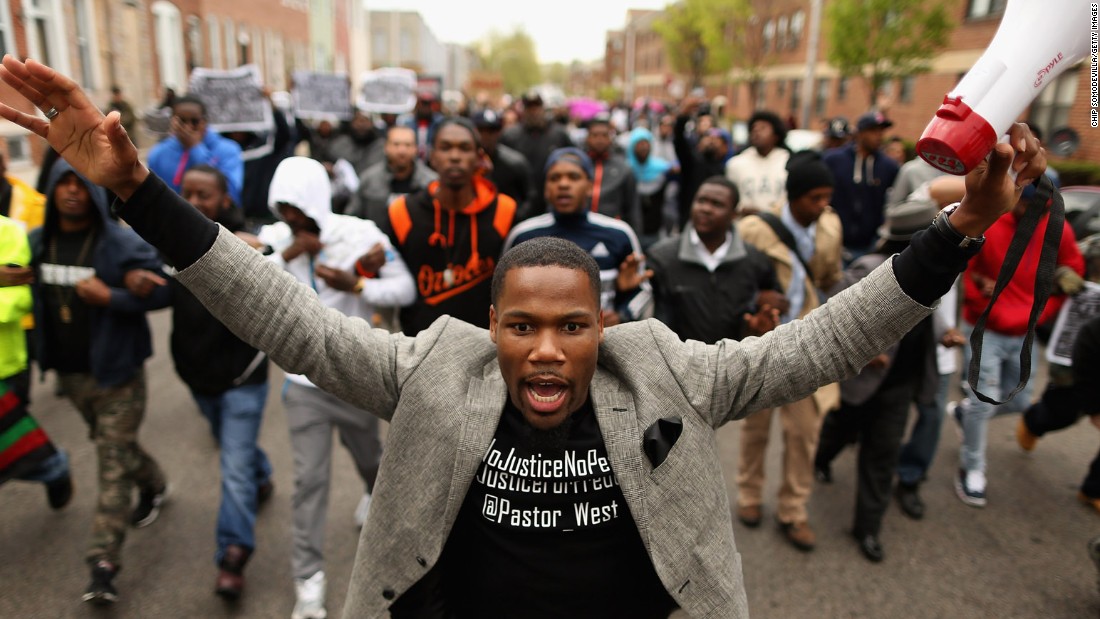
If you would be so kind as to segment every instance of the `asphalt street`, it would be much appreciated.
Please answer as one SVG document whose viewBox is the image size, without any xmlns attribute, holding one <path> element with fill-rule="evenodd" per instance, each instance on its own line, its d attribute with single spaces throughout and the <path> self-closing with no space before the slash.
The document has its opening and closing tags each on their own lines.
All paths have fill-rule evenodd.
<svg viewBox="0 0 1100 619">
<path fill-rule="evenodd" d="M 871 618 L 894 617 L 947 618 L 1076 618 L 1100 616 L 1097 572 L 1085 551 L 1086 540 L 1100 532 L 1100 514 L 1076 502 L 1076 489 L 1100 443 L 1100 434 L 1087 422 L 1043 439 L 1033 454 L 1021 453 L 1014 440 L 1015 415 L 994 419 L 990 434 L 988 507 L 979 510 L 962 505 L 951 486 L 960 442 L 950 422 L 945 424 L 940 451 L 923 493 L 929 511 L 923 521 L 910 521 L 892 504 L 881 533 L 887 560 L 878 565 L 865 561 L 848 533 L 854 504 L 855 452 L 848 450 L 834 463 L 834 484 L 815 487 L 809 510 L 819 541 L 817 550 L 805 554 L 788 545 L 772 522 L 781 456 L 775 438 L 769 454 L 766 523 L 752 531 L 733 521 L 753 618 Z M 150 527 L 131 531 L 124 548 L 123 569 L 116 580 L 121 600 L 112 608 L 98 610 L 79 601 L 88 577 L 82 557 L 95 501 L 95 456 L 84 425 L 67 401 L 53 395 L 53 378 L 34 384 L 32 411 L 58 444 L 71 454 L 76 493 L 72 503 L 59 513 L 48 510 L 42 485 L 12 482 L 0 488 L 0 618 L 45 619 L 77 617 L 160 618 L 220 617 L 287 618 L 295 601 L 289 566 L 292 461 L 280 395 L 281 373 L 272 370 L 269 403 L 260 441 L 275 466 L 276 493 L 257 518 L 258 547 L 246 572 L 247 589 L 240 603 L 228 605 L 214 595 L 214 524 L 220 491 L 217 447 L 184 386 L 175 375 L 168 352 L 168 313 L 153 315 L 157 355 L 147 363 L 149 402 L 140 441 L 169 475 L 173 492 L 159 520 Z M 352 514 L 363 489 L 344 450 L 337 448 L 326 540 L 329 616 L 340 617 L 358 537 Z M 723 469 L 733 502 L 739 427 L 733 422 L 718 433 Z"/>
</svg>

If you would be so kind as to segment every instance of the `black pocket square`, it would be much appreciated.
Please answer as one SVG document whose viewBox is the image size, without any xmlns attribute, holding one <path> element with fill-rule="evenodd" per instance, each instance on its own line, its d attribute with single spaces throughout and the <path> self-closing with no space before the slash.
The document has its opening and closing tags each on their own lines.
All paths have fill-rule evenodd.
<svg viewBox="0 0 1100 619">
<path fill-rule="evenodd" d="M 648 427 L 643 434 L 643 449 L 654 469 L 662 464 L 681 435 L 683 428 L 682 420 L 678 418 L 661 418 Z"/>
</svg>

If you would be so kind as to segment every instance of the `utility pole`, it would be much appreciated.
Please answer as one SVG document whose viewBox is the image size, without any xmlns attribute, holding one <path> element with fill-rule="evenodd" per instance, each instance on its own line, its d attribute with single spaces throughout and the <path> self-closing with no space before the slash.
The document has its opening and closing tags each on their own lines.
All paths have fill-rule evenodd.
<svg viewBox="0 0 1100 619">
<path fill-rule="evenodd" d="M 806 66 L 802 87 L 800 122 L 800 127 L 805 129 L 809 123 L 811 109 L 816 95 L 816 68 L 820 35 L 822 7 L 822 0 L 811 0 L 809 31 L 807 43 Z"/>
</svg>

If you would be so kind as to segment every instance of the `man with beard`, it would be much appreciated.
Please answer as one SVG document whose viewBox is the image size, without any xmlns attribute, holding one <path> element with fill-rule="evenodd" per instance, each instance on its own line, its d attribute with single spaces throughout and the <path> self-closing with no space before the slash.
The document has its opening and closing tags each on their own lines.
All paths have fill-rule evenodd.
<svg viewBox="0 0 1100 619">
<path fill-rule="evenodd" d="M 677 158 L 680 164 L 681 174 L 679 196 L 680 228 L 688 221 L 693 198 L 704 180 L 713 176 L 723 175 L 725 170 L 725 157 L 729 145 L 724 140 L 718 130 L 709 129 L 704 133 L 696 135 L 697 143 L 693 145 L 687 133 L 687 126 L 702 103 L 700 99 L 689 97 L 682 102 L 674 128 L 673 140 Z"/>
<path fill-rule="evenodd" d="M 496 188 L 477 173 L 482 156 L 476 129 L 468 120 L 455 117 L 442 120 L 434 134 L 429 162 L 441 177 L 423 190 L 398 199 L 389 206 L 387 231 L 393 244 L 405 258 L 416 281 L 418 294 L 415 301 L 400 310 L 400 321 L 404 333 L 414 336 L 445 314 L 479 325 L 487 326 L 484 309 L 488 301 L 491 278 L 505 239 L 514 221 L 517 205 L 512 198 L 497 192 Z"/>
<path fill-rule="evenodd" d="M 544 174 L 547 158 L 554 149 L 574 146 L 565 129 L 547 118 L 541 95 L 536 91 L 531 91 L 522 97 L 523 110 L 522 122 L 506 129 L 500 139 L 501 143 L 517 151 L 524 156 L 530 167 L 530 187 L 534 188 L 531 205 L 525 216 L 532 216 L 546 212 L 546 205 L 541 194 L 537 189 L 543 187 Z"/>
<path fill-rule="evenodd" d="M 522 244 L 503 257 L 493 276 L 488 332 L 448 316 L 415 338 L 370 328 L 365 322 L 325 311 L 317 296 L 191 208 L 142 166 L 115 113 L 105 118 L 75 83 L 43 65 L 4 57 L 0 78 L 45 111 L 48 121 L 0 104 L 0 115 L 35 133 L 121 197 L 120 214 L 182 267 L 179 278 L 226 324 L 292 371 L 306 371 L 326 389 L 391 421 L 386 455 L 372 513 L 364 529 L 344 613 L 350 616 L 437 617 L 529 616 L 556 617 L 596 616 L 665 617 L 678 605 L 692 616 L 747 617 L 748 607 L 715 440 L 715 430 L 732 419 L 808 395 L 815 387 L 849 376 L 923 318 L 973 255 L 972 242 L 1013 203 L 1021 188 L 1041 175 L 1046 162 L 1037 142 L 1021 123 L 967 179 L 968 193 L 957 209 L 914 237 L 910 247 L 803 320 L 781 326 L 764 337 L 712 345 L 682 341 L 656 320 L 604 329 L 600 312 L 598 266 L 582 249 L 563 239 L 545 238 Z M 435 148 L 448 150 L 466 141 L 437 132 Z"/>
<path fill-rule="evenodd" d="M 437 174 L 417 157 L 416 133 L 413 129 L 403 126 L 394 126 L 387 131 L 384 149 L 385 160 L 375 164 L 366 170 L 359 179 L 359 187 L 345 214 L 370 220 L 384 227 L 389 205 L 397 199 L 426 188 L 428 184 L 437 179 Z"/>
<path fill-rule="evenodd" d="M 376 130 L 368 113 L 357 109 L 348 127 L 348 131 L 331 139 L 327 147 L 329 161 L 338 161 L 342 159 L 348 161 L 360 176 L 371 166 L 382 161 L 384 157 L 383 145 L 384 141 Z"/>
<path fill-rule="evenodd" d="M 587 123 L 587 132 L 583 148 L 593 163 L 594 171 L 589 207 L 591 211 L 624 221 L 637 233 L 640 229 L 640 207 L 638 202 L 636 180 L 626 159 L 612 148 L 614 134 L 609 115 L 601 113 Z"/>
</svg>

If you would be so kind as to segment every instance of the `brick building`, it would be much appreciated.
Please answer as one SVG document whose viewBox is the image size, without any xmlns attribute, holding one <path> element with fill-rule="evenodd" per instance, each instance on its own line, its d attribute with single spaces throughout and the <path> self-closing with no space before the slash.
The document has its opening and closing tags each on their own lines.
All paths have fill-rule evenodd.
<svg viewBox="0 0 1100 619">
<path fill-rule="evenodd" d="M 707 77 L 706 90 L 710 97 L 724 96 L 728 102 L 726 113 L 730 120 L 747 118 L 754 109 L 766 107 L 808 129 L 820 129 L 826 119 L 841 115 L 853 120 L 870 107 L 872 98 L 867 85 L 861 78 L 844 78 L 826 60 L 827 38 L 823 25 L 812 70 L 812 81 L 805 85 L 811 26 L 811 2 L 807 0 L 752 0 L 756 8 L 752 33 L 729 33 L 760 42 L 755 75 L 735 68 L 726 75 Z M 954 26 L 944 51 L 933 59 L 929 73 L 896 80 L 885 87 L 878 101 L 888 102 L 888 114 L 896 124 L 890 132 L 912 142 L 919 136 L 946 94 L 979 58 L 995 34 L 1005 7 L 1005 0 L 948 0 L 947 9 Z M 673 72 L 666 55 L 658 51 L 664 44 L 651 25 L 659 16 L 631 10 L 624 30 L 608 32 L 606 65 L 609 75 L 621 76 L 623 93 L 671 100 L 677 96 L 678 87 L 691 79 Z M 1080 149 L 1070 158 L 1100 163 L 1100 142 L 1086 138 L 1090 135 L 1089 64 L 1087 60 L 1050 83 L 1021 118 L 1037 124 L 1048 137 L 1057 129 L 1071 128 L 1082 137 Z"/>
</svg>

